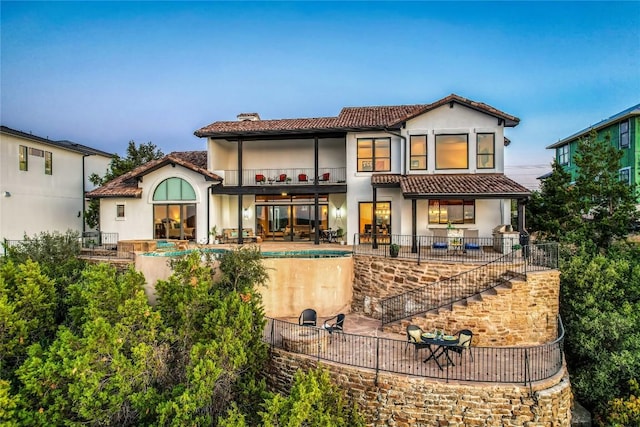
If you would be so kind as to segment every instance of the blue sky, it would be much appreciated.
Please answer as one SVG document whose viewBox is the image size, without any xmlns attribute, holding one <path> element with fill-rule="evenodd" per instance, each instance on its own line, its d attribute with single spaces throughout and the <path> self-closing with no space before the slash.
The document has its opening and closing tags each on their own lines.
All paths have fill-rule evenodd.
<svg viewBox="0 0 640 427">
<path fill-rule="evenodd" d="M 1 1 L 1 124 L 53 139 L 67 139 L 122 155 L 129 141 L 152 142 L 164 151 L 205 149 L 205 141 L 192 136 L 195 130 L 216 120 L 233 120 L 239 112 L 257 112 L 264 118 L 336 116 L 343 106 L 388 105 L 429 103 L 452 93 L 486 103 L 522 119 L 518 127 L 506 130 L 512 143 L 507 149 L 506 172 L 528 182 L 549 168 L 553 155 L 547 145 L 640 102 L 640 2 L 17 2 Z"/>
</svg>

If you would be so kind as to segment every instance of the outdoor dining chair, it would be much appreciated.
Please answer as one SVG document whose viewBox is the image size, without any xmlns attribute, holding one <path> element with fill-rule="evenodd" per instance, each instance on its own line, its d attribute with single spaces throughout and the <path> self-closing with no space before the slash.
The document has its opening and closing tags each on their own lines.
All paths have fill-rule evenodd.
<svg viewBox="0 0 640 427">
<path fill-rule="evenodd" d="M 313 309 L 308 308 L 308 309 L 303 310 L 299 318 L 299 325 L 302 326 L 316 326 L 317 318 L 317 314 L 315 310 Z"/>
<path fill-rule="evenodd" d="M 457 335 L 459 340 L 458 345 L 450 349 L 450 351 L 453 351 L 459 354 L 460 359 L 464 351 L 468 351 L 471 357 L 471 361 L 474 362 L 471 346 L 473 335 L 472 331 L 468 330 L 469 329 L 465 329 L 459 331 Z"/>
<path fill-rule="evenodd" d="M 407 343 L 405 347 L 405 352 L 410 343 L 413 345 L 416 351 L 420 349 L 429 347 L 429 344 L 423 342 L 422 336 L 425 332 L 417 325 L 412 324 L 407 326 L 406 330 L 407 336 Z"/>
<path fill-rule="evenodd" d="M 347 340 L 344 334 L 344 322 L 347 315 L 341 313 L 331 318 L 327 319 L 323 323 L 323 328 L 329 332 L 332 335 L 334 332 L 342 334 L 343 340 Z"/>
</svg>

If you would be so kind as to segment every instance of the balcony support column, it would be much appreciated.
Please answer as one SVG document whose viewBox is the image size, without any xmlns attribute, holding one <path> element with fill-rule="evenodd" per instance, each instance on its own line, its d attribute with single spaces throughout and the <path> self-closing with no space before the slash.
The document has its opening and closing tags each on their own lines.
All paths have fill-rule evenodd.
<svg viewBox="0 0 640 427">
<path fill-rule="evenodd" d="M 314 201 L 314 244 L 319 245 L 320 243 L 320 217 L 318 184 L 319 184 L 317 180 L 319 172 L 319 139 L 316 134 L 314 137 L 314 175 L 313 179 Z"/>
<path fill-rule="evenodd" d="M 244 243 L 243 240 L 243 196 L 241 191 L 238 195 L 238 244 L 242 245 Z M 238 173 L 238 186 L 241 187 L 243 186 L 243 139 L 239 137 L 237 147 L 238 145 L 238 167 L 237 165 Z"/>
<path fill-rule="evenodd" d="M 373 214 L 372 219 L 373 217 L 372 223 L 373 221 L 372 228 L 372 249 L 377 249 L 378 247 L 377 236 L 377 188 L 373 186 Z"/>
<path fill-rule="evenodd" d="M 412 213 L 412 225 L 411 240 L 412 238 L 411 251 L 413 253 L 417 253 L 417 199 L 411 199 Z"/>
</svg>

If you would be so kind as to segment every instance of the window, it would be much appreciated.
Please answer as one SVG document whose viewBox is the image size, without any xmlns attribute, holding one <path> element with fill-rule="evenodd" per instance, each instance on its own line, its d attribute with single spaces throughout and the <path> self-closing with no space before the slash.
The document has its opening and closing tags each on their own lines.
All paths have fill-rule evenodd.
<svg viewBox="0 0 640 427">
<path fill-rule="evenodd" d="M 376 230 L 378 235 L 387 235 L 391 234 L 391 202 L 376 202 Z M 359 234 L 371 235 L 373 232 L 373 202 L 359 202 Z"/>
<path fill-rule="evenodd" d="M 52 153 L 47 151 L 46 153 L 45 151 L 45 174 L 48 175 L 52 175 Z"/>
<path fill-rule="evenodd" d="M 116 218 L 119 219 L 124 219 L 125 217 L 125 205 L 123 204 L 117 204 L 116 207 Z"/>
<path fill-rule="evenodd" d="M 153 199 L 155 201 L 180 200 L 196 200 L 196 194 L 192 187 L 186 180 L 179 178 L 168 178 L 159 184 L 154 192 Z"/>
<path fill-rule="evenodd" d="M 627 168 L 620 169 L 619 172 L 619 181 L 625 183 L 629 185 L 631 184 L 631 180 L 630 167 L 625 167 Z"/>
<path fill-rule="evenodd" d="M 427 135 L 410 135 L 410 170 L 427 170 Z"/>
<path fill-rule="evenodd" d="M 454 134 L 450 135 L 446 134 L 441 134 L 435 136 L 435 151 L 436 169 L 468 169 L 468 134 Z"/>
<path fill-rule="evenodd" d="M 569 144 L 567 144 L 557 148 L 557 159 L 559 164 L 562 165 L 568 165 L 569 163 Z"/>
<path fill-rule="evenodd" d="M 495 167 L 495 134 L 491 133 L 478 133 L 477 136 L 477 169 L 491 169 Z"/>
<path fill-rule="evenodd" d="M 428 217 L 430 224 L 475 224 L 475 200 L 453 200 L 429 200 Z"/>
<path fill-rule="evenodd" d="M 628 148 L 629 146 L 629 120 L 620 123 L 620 135 L 619 144 L 620 148 Z"/>
<path fill-rule="evenodd" d="M 19 148 L 19 170 L 23 171 L 27 171 L 28 169 L 28 147 L 20 145 Z"/>
<path fill-rule="evenodd" d="M 372 172 L 391 171 L 390 162 L 391 153 L 390 148 L 390 138 L 366 138 L 366 139 L 357 139 L 357 170 L 360 172 Z"/>
</svg>

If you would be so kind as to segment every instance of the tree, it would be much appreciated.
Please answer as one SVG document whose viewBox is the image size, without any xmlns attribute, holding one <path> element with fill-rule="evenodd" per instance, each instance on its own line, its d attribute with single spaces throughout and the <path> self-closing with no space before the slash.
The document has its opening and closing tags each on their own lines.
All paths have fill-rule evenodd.
<svg viewBox="0 0 640 427">
<path fill-rule="evenodd" d="M 112 158 L 109 169 L 103 177 L 95 173 L 90 175 L 89 179 L 95 186 L 100 186 L 150 161 L 162 158 L 165 155 L 153 143 L 149 142 L 138 147 L 134 141 L 129 141 L 127 149 L 127 156 L 123 158 L 116 154 Z M 95 228 L 99 226 L 99 199 L 92 199 L 89 204 L 85 212 L 85 222 L 91 228 Z"/>
<path fill-rule="evenodd" d="M 610 246 L 613 240 L 628 235 L 630 224 L 638 218 L 638 212 L 635 206 L 635 189 L 619 179 L 619 162 L 623 153 L 610 144 L 610 137 L 607 133 L 603 138 L 598 138 L 596 132 L 592 131 L 588 137 L 579 140 L 575 158 L 575 163 L 578 169 L 574 190 L 573 200 L 576 208 L 576 214 L 580 215 L 588 220 L 581 221 L 575 239 L 580 240 L 586 239 L 594 241 L 598 248 L 606 248 Z"/>
<path fill-rule="evenodd" d="M 296 372 L 293 385 L 288 398 L 277 394 L 265 402 L 264 409 L 260 414 L 263 427 L 289 426 L 293 427 L 304 426 L 357 426 L 365 426 L 364 420 L 357 410 L 354 404 L 348 404 L 340 389 L 332 383 L 327 371 L 322 369 L 316 369 L 305 373 L 300 370 Z"/>
<path fill-rule="evenodd" d="M 527 227 L 530 232 L 535 232 L 538 238 L 554 241 L 561 241 L 564 237 L 564 233 L 575 226 L 575 217 L 572 213 L 572 190 L 570 185 L 571 177 L 555 160 L 552 165 L 552 174 L 542 182 L 540 191 L 533 192 L 530 201 L 526 204 L 528 222 Z"/>
</svg>

